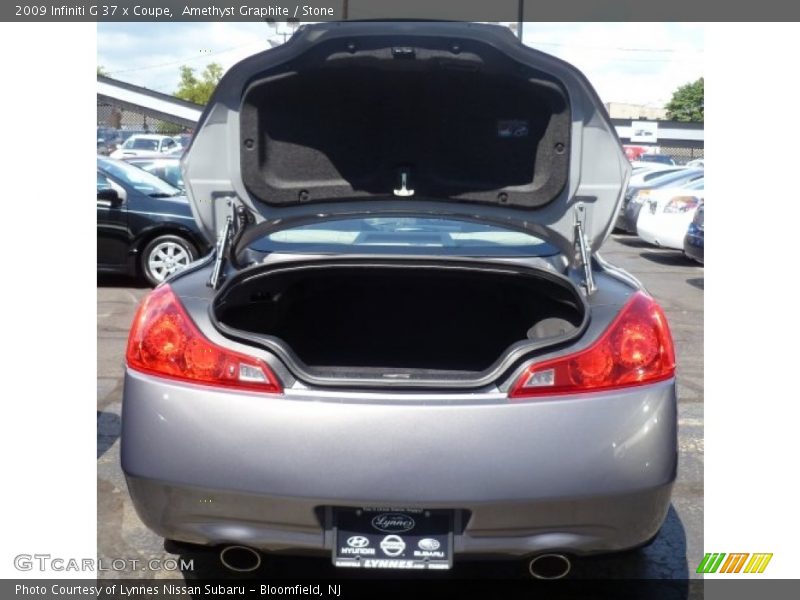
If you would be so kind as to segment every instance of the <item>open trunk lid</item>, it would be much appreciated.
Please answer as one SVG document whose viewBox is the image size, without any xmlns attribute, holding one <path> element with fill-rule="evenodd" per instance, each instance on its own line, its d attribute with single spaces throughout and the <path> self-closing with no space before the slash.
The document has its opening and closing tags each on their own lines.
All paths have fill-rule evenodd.
<svg viewBox="0 0 800 600">
<path fill-rule="evenodd" d="M 204 112 L 183 162 L 184 178 L 196 220 L 209 239 L 220 238 L 234 206 L 246 207 L 247 235 L 238 235 L 237 241 L 249 241 L 274 229 L 322 220 L 377 215 L 433 215 L 476 220 L 530 233 L 559 247 L 574 267 L 584 264 L 610 233 L 631 168 L 600 100 L 584 76 L 570 64 L 522 45 L 505 27 L 469 23 L 419 22 L 339 22 L 302 26 L 287 44 L 247 58 L 226 72 Z"/>
</svg>

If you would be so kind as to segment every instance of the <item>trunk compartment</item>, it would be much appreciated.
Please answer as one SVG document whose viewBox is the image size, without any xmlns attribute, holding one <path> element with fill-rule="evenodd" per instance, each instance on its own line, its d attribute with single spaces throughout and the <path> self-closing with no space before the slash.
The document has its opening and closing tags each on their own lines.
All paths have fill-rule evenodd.
<svg viewBox="0 0 800 600">
<path fill-rule="evenodd" d="M 305 373 L 318 377 L 404 377 L 410 379 L 429 379 L 445 373 L 473 378 L 508 359 L 512 352 L 530 350 L 566 341 L 581 332 L 585 319 L 585 304 L 571 282 L 553 273 L 518 266 L 409 261 L 349 261 L 343 261 L 262 268 L 258 273 L 244 272 L 227 282 L 213 303 L 213 317 L 224 334 L 262 343 L 279 354 L 300 377 Z"/>
</svg>

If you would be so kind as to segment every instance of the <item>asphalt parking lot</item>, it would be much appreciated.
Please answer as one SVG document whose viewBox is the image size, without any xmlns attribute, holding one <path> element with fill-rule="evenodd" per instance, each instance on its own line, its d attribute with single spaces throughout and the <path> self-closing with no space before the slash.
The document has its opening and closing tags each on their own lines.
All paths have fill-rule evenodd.
<svg viewBox="0 0 800 600">
<path fill-rule="evenodd" d="M 601 253 L 609 261 L 626 269 L 642 281 L 663 306 L 668 316 L 676 344 L 678 367 L 680 457 L 678 479 L 673 492 L 672 506 L 662 532 L 652 545 L 643 550 L 610 556 L 587 558 L 574 562 L 572 576 L 579 578 L 691 578 L 703 555 L 703 318 L 704 274 L 702 266 L 687 259 L 677 252 L 657 249 L 647 245 L 634 236 L 615 235 L 605 245 Z M 145 577 L 186 579 L 227 576 L 214 550 L 166 544 L 144 527 L 133 510 L 119 465 L 119 440 L 124 352 L 128 329 L 137 303 L 148 290 L 144 283 L 132 279 L 103 277 L 98 280 L 97 307 L 98 363 L 97 368 L 97 456 L 98 556 L 104 569 L 98 575 L 105 578 L 132 578 Z M 295 577 L 359 577 L 380 575 L 335 571 L 326 558 L 276 557 L 267 561 L 255 575 L 277 575 Z M 437 573 L 435 577 L 516 577 L 525 573 L 520 564 L 513 562 L 462 562 L 447 574 Z M 171 569 L 174 565 L 166 559 L 193 560 L 193 570 Z M 160 560 L 166 568 L 150 570 L 145 566 L 152 560 Z M 115 570 L 120 558 L 137 566 Z"/>
</svg>

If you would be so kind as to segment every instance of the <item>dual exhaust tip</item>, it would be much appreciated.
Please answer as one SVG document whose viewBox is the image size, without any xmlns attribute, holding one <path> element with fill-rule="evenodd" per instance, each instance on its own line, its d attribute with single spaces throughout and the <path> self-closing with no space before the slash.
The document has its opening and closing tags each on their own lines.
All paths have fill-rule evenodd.
<svg viewBox="0 0 800 600">
<path fill-rule="evenodd" d="M 571 562 L 569 558 L 564 555 L 552 553 L 538 555 L 532 558 L 527 566 L 530 574 L 533 578 L 545 580 L 551 580 L 560 579 L 566 576 L 571 570 Z"/>
<path fill-rule="evenodd" d="M 533 578 L 545 580 L 561 579 L 571 571 L 571 561 L 564 554 L 540 554 L 529 560 L 528 569 L 530 574 Z M 220 562 L 229 570 L 240 573 L 248 573 L 256 570 L 262 565 L 262 557 L 261 553 L 250 547 L 238 545 L 230 545 L 223 548 L 220 552 Z"/>
<path fill-rule="evenodd" d="M 248 573 L 256 570 L 262 565 L 262 557 L 261 553 L 254 549 L 246 546 L 236 545 L 232 545 L 223 547 L 220 553 L 220 560 L 223 565 L 231 571 L 242 573 Z"/>
</svg>

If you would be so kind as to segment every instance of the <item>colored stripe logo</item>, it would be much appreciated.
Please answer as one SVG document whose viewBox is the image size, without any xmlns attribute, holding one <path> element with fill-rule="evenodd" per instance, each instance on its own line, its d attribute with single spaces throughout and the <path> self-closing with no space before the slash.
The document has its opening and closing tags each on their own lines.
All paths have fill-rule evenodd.
<svg viewBox="0 0 800 600">
<path fill-rule="evenodd" d="M 745 553 L 706 553 L 695 572 L 704 574 L 715 573 L 763 573 L 771 559 L 773 555 L 772 553 L 757 553 L 753 554 Z"/>
</svg>

